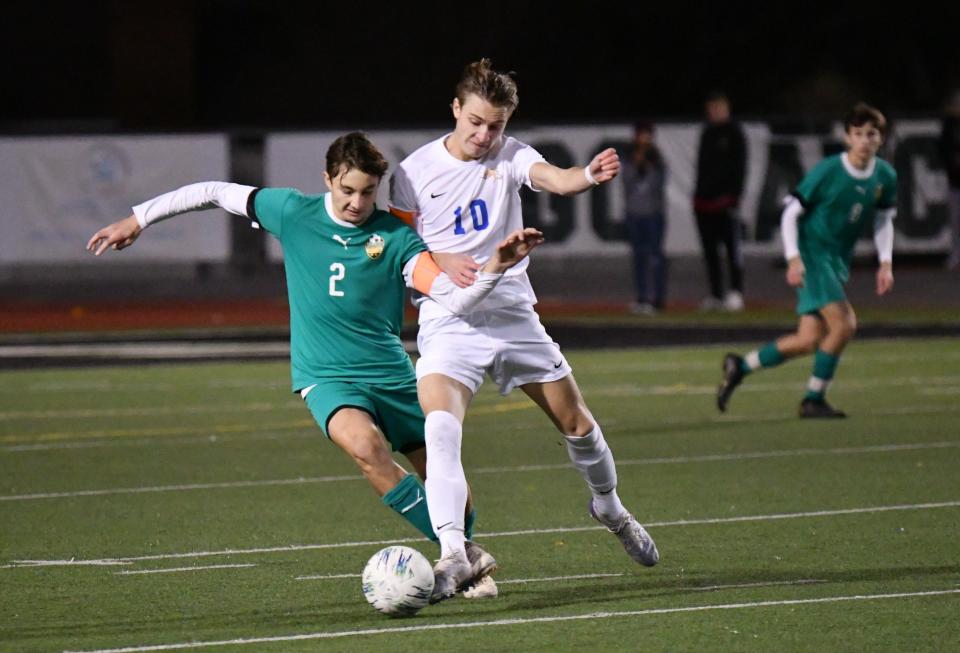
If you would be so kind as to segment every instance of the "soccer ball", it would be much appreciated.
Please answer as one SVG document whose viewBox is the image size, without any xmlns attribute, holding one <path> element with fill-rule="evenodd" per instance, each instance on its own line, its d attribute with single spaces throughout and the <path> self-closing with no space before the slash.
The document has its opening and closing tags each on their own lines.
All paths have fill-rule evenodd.
<svg viewBox="0 0 960 653">
<path fill-rule="evenodd" d="M 434 577 L 431 565 L 423 555 L 410 547 L 395 545 L 381 549 L 369 559 L 362 574 L 362 591 L 368 602 L 379 612 L 394 617 L 402 617 L 411 616 L 427 605 L 434 586 Z"/>
</svg>

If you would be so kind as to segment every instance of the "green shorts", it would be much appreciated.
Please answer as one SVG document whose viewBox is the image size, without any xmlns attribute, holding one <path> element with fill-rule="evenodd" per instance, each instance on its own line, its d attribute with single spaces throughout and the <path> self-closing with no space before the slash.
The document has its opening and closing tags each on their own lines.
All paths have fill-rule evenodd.
<svg viewBox="0 0 960 653">
<path fill-rule="evenodd" d="M 396 388 L 387 389 L 369 384 L 338 381 L 321 381 L 306 395 L 306 404 L 325 435 L 329 436 L 327 429 L 328 422 L 339 409 L 347 407 L 358 408 L 370 414 L 389 442 L 393 450 L 405 453 L 424 447 L 424 416 L 418 401 L 415 381 L 411 380 L 409 384 Z"/>
<path fill-rule="evenodd" d="M 819 253 L 815 256 L 803 255 L 803 261 L 805 269 L 804 285 L 797 289 L 798 301 L 796 311 L 799 316 L 818 312 L 820 308 L 830 303 L 847 301 L 844 285 L 849 278 L 849 269 L 845 261 L 840 256 Z"/>
</svg>

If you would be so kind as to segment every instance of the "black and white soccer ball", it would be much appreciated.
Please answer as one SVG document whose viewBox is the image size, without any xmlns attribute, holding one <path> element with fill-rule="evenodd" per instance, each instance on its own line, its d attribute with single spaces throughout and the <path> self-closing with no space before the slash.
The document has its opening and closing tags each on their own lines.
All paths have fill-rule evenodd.
<svg viewBox="0 0 960 653">
<path fill-rule="evenodd" d="M 411 616 L 427 605 L 434 586 L 434 577 L 432 568 L 426 557 L 416 550 L 405 546 L 394 545 L 381 549 L 369 559 L 362 573 L 362 591 L 368 602 L 379 612 L 394 617 L 404 617 Z"/>
</svg>

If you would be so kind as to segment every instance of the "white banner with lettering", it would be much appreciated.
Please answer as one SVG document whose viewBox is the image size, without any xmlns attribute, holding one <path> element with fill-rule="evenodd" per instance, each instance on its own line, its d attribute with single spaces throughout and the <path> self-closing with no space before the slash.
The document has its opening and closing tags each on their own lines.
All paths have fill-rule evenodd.
<svg viewBox="0 0 960 653">
<path fill-rule="evenodd" d="M 765 122 L 744 123 L 748 144 L 747 180 L 739 211 L 744 225 L 746 254 L 780 255 L 779 219 L 782 200 L 820 159 L 842 149 L 843 126 L 834 125 L 831 133 L 783 134 L 773 132 Z M 939 252 L 947 249 L 949 240 L 946 207 L 946 179 L 935 153 L 939 125 L 934 121 L 903 121 L 898 122 L 882 153 L 897 168 L 900 183 L 896 251 Z M 625 253 L 629 250 L 623 239 L 623 189 L 619 181 L 571 198 L 524 191 L 525 223 L 543 228 L 548 240 L 537 256 L 595 255 Z M 666 123 L 656 125 L 656 141 L 668 166 L 666 250 L 672 254 L 699 254 L 699 243 L 691 202 L 696 179 L 697 148 L 701 128 L 698 124 Z M 333 132 L 271 134 L 267 139 L 265 177 L 267 185 L 295 187 L 309 193 L 325 192 L 322 178 L 326 149 L 339 133 Z M 537 148 L 551 163 L 563 167 L 585 164 L 594 154 L 609 146 L 618 148 L 625 160 L 630 148 L 631 126 L 626 125 L 552 126 L 530 129 L 510 129 L 509 134 Z M 371 131 L 369 136 L 387 157 L 392 171 L 400 160 L 420 146 L 441 135 L 443 131 Z M 377 204 L 386 207 L 388 183 L 382 183 Z M 275 259 L 281 256 L 277 243 L 271 238 L 269 253 Z M 869 252 L 872 246 L 867 237 L 858 249 Z"/>
<path fill-rule="evenodd" d="M 0 138 L 0 184 L 2 236 L 0 240 L 0 264 L 72 263 L 96 261 L 83 247 L 97 229 L 131 214 L 131 205 L 194 181 L 227 179 L 229 167 L 227 138 L 222 135 L 191 135 L 187 136 L 129 136 Z M 225 260 L 230 252 L 226 213 L 218 210 L 173 219 L 153 227 L 122 257 L 105 257 L 97 262 L 102 266 L 114 260 L 145 260 L 179 262 Z"/>
</svg>

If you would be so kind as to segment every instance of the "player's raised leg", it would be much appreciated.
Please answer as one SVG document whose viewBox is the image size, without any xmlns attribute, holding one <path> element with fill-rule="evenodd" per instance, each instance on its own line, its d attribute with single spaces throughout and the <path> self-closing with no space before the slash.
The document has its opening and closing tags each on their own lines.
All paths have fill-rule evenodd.
<svg viewBox="0 0 960 653">
<path fill-rule="evenodd" d="M 724 412 L 734 391 L 746 376 L 756 371 L 775 367 L 792 358 L 814 352 L 827 331 L 823 320 L 816 314 L 801 315 L 796 332 L 784 336 L 742 356 L 735 353 L 726 354 L 722 362 L 722 379 L 717 391 L 717 406 L 720 411 Z"/>
<path fill-rule="evenodd" d="M 532 383 L 521 386 L 523 391 L 542 408 L 565 438 L 569 457 L 586 482 L 592 495 L 588 508 L 591 515 L 616 535 L 632 559 L 647 566 L 654 566 L 660 558 L 653 540 L 635 518 L 623 505 L 617 493 L 617 473 L 614 459 L 601 430 L 588 409 L 572 374 L 559 380 L 545 383 Z"/>
</svg>

